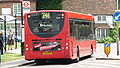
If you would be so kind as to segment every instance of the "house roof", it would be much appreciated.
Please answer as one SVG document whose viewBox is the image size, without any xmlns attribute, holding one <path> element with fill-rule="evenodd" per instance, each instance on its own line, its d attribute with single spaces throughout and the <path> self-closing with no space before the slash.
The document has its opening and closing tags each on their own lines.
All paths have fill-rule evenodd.
<svg viewBox="0 0 120 68">
<path fill-rule="evenodd" d="M 116 9 L 116 2 L 115 1 L 117 0 L 64 0 L 63 4 L 63 8 L 64 10 L 68 10 L 77 12 L 88 13 L 95 15 L 107 14 L 108 15 L 114 14 L 114 13 Z"/>
<path fill-rule="evenodd" d="M 21 1 L 19 0 L 0 0 L 1 1 Z"/>
<path fill-rule="evenodd" d="M 114 28 L 113 25 L 106 23 L 97 23 L 96 22 L 95 27 L 100 28 Z"/>
</svg>

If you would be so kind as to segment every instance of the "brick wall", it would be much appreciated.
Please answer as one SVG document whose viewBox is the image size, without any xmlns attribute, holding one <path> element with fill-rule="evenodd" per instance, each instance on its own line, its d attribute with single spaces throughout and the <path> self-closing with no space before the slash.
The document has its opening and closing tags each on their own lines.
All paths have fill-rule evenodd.
<svg viewBox="0 0 120 68">
<path fill-rule="evenodd" d="M 20 3 L 18 2 L 0 2 L 0 16 L 2 13 L 2 8 L 11 8 L 11 15 L 13 15 L 13 3 Z M 30 10 L 33 11 L 37 10 L 36 9 L 36 2 L 34 1 L 32 1 L 30 6 L 31 6 Z"/>
<path fill-rule="evenodd" d="M 113 14 L 114 13 L 116 9 L 116 5 L 115 0 L 64 0 L 63 5 L 63 10 L 67 10 L 72 11 L 85 13 L 96 14 Z"/>
<path fill-rule="evenodd" d="M 2 8 L 11 8 L 11 11 L 13 8 L 13 3 L 11 2 L 0 2 L 0 16 L 2 13 Z M 11 12 L 12 14 L 12 10 Z"/>
<path fill-rule="evenodd" d="M 31 11 L 36 11 L 36 2 L 31 2 L 31 6 L 30 4 L 31 8 L 30 7 Z"/>
</svg>

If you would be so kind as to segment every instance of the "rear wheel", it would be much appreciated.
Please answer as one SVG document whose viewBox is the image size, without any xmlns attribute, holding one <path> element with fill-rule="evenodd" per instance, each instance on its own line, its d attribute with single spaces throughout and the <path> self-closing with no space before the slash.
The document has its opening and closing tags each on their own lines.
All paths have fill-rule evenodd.
<svg viewBox="0 0 120 68">
<path fill-rule="evenodd" d="M 41 59 L 35 59 L 35 63 L 38 65 L 39 64 L 45 64 L 45 60 Z"/>
<path fill-rule="evenodd" d="M 79 52 L 79 48 L 77 46 L 77 58 L 73 61 L 77 62 L 75 63 L 79 62 L 80 58 Z"/>
<path fill-rule="evenodd" d="M 91 45 L 91 54 L 93 54 L 93 45 Z"/>
</svg>

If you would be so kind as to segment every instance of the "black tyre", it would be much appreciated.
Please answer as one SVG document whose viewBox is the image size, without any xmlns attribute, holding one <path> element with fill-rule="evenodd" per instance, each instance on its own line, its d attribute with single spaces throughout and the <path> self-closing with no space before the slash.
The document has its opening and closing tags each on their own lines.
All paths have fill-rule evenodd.
<svg viewBox="0 0 120 68">
<path fill-rule="evenodd" d="M 38 65 L 41 64 L 45 64 L 45 60 L 41 59 L 35 59 L 35 63 Z"/>
<path fill-rule="evenodd" d="M 92 53 L 90 54 L 93 54 L 93 45 L 91 45 L 91 51 Z"/>
<path fill-rule="evenodd" d="M 77 58 L 74 60 L 76 63 L 80 61 L 79 49 L 77 46 Z"/>
</svg>

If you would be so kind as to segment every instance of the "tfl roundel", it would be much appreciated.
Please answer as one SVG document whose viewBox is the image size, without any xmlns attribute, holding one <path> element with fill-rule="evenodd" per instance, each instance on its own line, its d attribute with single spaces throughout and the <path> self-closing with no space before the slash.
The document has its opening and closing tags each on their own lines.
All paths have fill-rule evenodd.
<svg viewBox="0 0 120 68">
<path fill-rule="evenodd" d="M 30 1 L 23 1 L 23 8 L 30 8 Z"/>
</svg>

